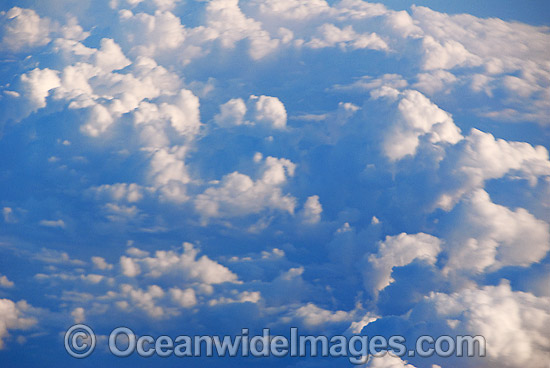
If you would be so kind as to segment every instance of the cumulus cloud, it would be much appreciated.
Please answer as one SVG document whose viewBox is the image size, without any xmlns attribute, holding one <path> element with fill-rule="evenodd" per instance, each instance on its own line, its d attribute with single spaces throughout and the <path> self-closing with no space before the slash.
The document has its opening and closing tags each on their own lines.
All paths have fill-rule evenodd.
<svg viewBox="0 0 550 368">
<path fill-rule="evenodd" d="M 373 356 L 369 357 L 369 363 L 365 366 L 372 368 L 415 368 L 415 365 L 408 364 L 400 358 L 387 353 L 382 356 Z M 436 368 L 436 366 L 432 364 L 432 368 Z"/>
<path fill-rule="evenodd" d="M 185 185 L 191 181 L 184 159 L 188 149 L 184 146 L 174 146 L 169 149 L 165 148 L 156 150 L 152 155 L 150 165 L 150 174 L 154 186 L 159 189 L 162 197 L 169 200 L 175 200 L 180 202 L 188 200 Z"/>
<path fill-rule="evenodd" d="M 278 39 L 272 39 L 269 33 L 263 29 L 261 23 L 253 19 L 246 16 L 239 7 L 238 0 L 216 0 L 209 2 L 206 9 L 207 23 L 208 30 L 213 32 L 212 38 L 218 39 L 223 48 L 233 48 L 237 42 L 246 38 L 249 42 L 249 55 L 256 60 L 261 59 L 276 49 L 279 43 Z"/>
<path fill-rule="evenodd" d="M 14 286 L 14 282 L 10 281 L 5 275 L 0 275 L 0 287 L 9 288 L 13 287 Z"/>
<path fill-rule="evenodd" d="M 196 282 L 209 285 L 237 281 L 237 276 L 226 267 L 209 258 L 205 255 L 197 258 L 199 251 L 189 243 L 184 243 L 181 252 L 171 251 L 157 251 L 154 256 L 138 257 L 140 258 L 122 256 L 120 260 L 124 275 L 133 277 L 141 273 L 148 277 L 158 278 L 164 275 L 182 277 L 190 282 Z"/>
<path fill-rule="evenodd" d="M 183 290 L 175 287 L 169 290 L 171 298 L 175 302 L 180 306 L 185 308 L 189 308 L 194 306 L 197 304 L 197 300 L 196 295 L 194 289 L 188 288 Z"/>
<path fill-rule="evenodd" d="M 342 29 L 339 28 L 333 24 L 324 24 L 318 28 L 317 32 L 320 36 L 313 38 L 304 45 L 313 49 L 338 46 L 342 49 L 363 49 L 365 48 L 379 50 L 386 50 L 390 47 L 375 33 L 365 34 L 359 34 L 355 32 L 352 26 L 348 26 Z"/>
<path fill-rule="evenodd" d="M 238 1 L 116 0 L 79 6 L 56 0 L 49 6 L 35 5 L 36 10 L 15 8 L 0 14 L 0 46 L 8 53 L 2 64 L 0 144 L 2 205 L 6 232 L 0 250 L 7 263 L 29 258 L 30 276 L 51 297 L 44 303 L 47 330 L 60 320 L 102 324 L 115 313 L 138 315 L 136 329 L 166 318 L 166 328 L 187 323 L 192 330 L 266 325 L 281 328 L 293 322 L 310 329 L 330 330 L 337 334 L 380 328 L 386 334 L 397 320 L 400 334 L 424 328 L 433 336 L 451 332 L 485 334 L 493 352 L 485 366 L 523 366 L 547 359 L 548 292 L 541 287 L 548 276 L 550 165 L 546 140 L 550 98 L 549 29 L 462 14 L 449 15 L 418 6 L 402 12 L 361 0 L 264 0 Z M 32 324 L 27 306 L 0 300 L 0 342 L 13 330 Z M 0 274 L 2 293 L 26 293 L 24 272 L 14 281 Z M 413 367 L 406 361 L 388 356 L 370 361 L 370 367 Z M 35 249 L 40 233 L 52 248 L 73 244 L 72 250 Z M 183 232 L 198 245 L 186 243 L 180 248 L 161 248 L 165 242 L 178 243 Z M 487 286 L 503 276 L 513 285 Z M 536 290 L 537 296 L 518 290 Z"/>
<path fill-rule="evenodd" d="M 258 159 L 262 161 L 261 176 L 256 180 L 238 172 L 234 172 L 223 177 L 219 184 L 209 188 L 197 196 L 194 202 L 195 208 L 204 219 L 240 216 L 259 213 L 266 209 L 283 211 L 293 214 L 296 202 L 295 198 L 289 195 L 283 195 L 282 186 L 286 183 L 288 178 L 293 176 L 296 165 L 287 159 L 268 156 L 264 161 L 260 155 Z"/>
<path fill-rule="evenodd" d="M 277 97 L 265 96 L 250 96 L 251 100 L 255 101 L 255 113 L 254 117 L 257 122 L 262 124 L 266 124 L 276 129 L 283 129 L 286 127 L 287 117 L 287 113 L 284 105 Z"/>
<path fill-rule="evenodd" d="M 49 91 L 60 86 L 61 82 L 57 71 L 52 70 L 47 68 L 43 69 L 36 68 L 31 71 L 22 75 L 21 78 L 21 86 L 23 95 L 28 99 L 30 109 L 29 113 L 46 106 L 46 99 L 49 95 Z"/>
<path fill-rule="evenodd" d="M 455 178 L 452 189 L 447 190 L 438 200 L 438 205 L 444 209 L 451 209 L 461 196 L 477 188 L 482 188 L 486 180 L 501 178 L 507 175 L 512 175 L 529 181 L 531 185 L 535 185 L 539 177 L 550 175 L 550 162 L 547 149 L 542 146 L 533 146 L 525 142 L 516 142 L 497 139 L 490 133 L 485 133 L 473 128 L 461 145 L 457 146 L 458 152 L 449 159 L 443 168 L 450 171 L 449 175 Z"/>
<path fill-rule="evenodd" d="M 452 321 L 452 329 L 456 334 L 463 332 L 474 335 L 484 335 L 487 345 L 486 352 L 490 363 L 480 364 L 484 366 L 521 367 L 527 364 L 533 367 L 544 367 L 549 356 L 550 339 L 547 332 L 550 325 L 550 299 L 546 297 L 536 297 L 529 293 L 513 291 L 508 283 L 503 283 L 498 286 L 486 286 L 481 288 L 465 289 L 453 294 L 433 293 L 427 301 L 432 304 L 438 317 Z"/>
<path fill-rule="evenodd" d="M 5 344 L 4 339 L 9 336 L 9 330 L 17 330 L 30 328 L 37 323 L 36 319 L 27 315 L 31 307 L 24 301 L 20 301 L 16 303 L 9 299 L 0 299 L 0 349 L 3 349 Z"/>
<path fill-rule="evenodd" d="M 247 112 L 247 108 L 245 103 L 242 99 L 238 98 L 236 99 L 232 99 L 225 103 L 220 106 L 220 112 L 214 116 L 214 121 L 221 126 L 228 126 L 241 125 L 245 123 L 244 119 Z"/>
<path fill-rule="evenodd" d="M 420 137 L 427 135 L 430 144 L 438 144 L 442 143 L 455 144 L 463 138 L 458 127 L 455 124 L 450 114 L 441 109 L 418 91 L 412 90 L 407 90 L 402 93 L 402 97 L 397 105 L 398 113 L 397 120 L 386 136 L 383 143 L 383 149 L 386 156 L 392 161 L 399 160 L 408 155 L 415 155 L 417 149 L 420 143 Z"/>
<path fill-rule="evenodd" d="M 106 260 L 102 257 L 97 256 L 93 256 L 91 259 L 94 266 L 95 267 L 100 270 L 109 270 L 113 268 L 113 265 L 106 262 Z"/>
<path fill-rule="evenodd" d="M 161 287 L 154 285 L 149 286 L 146 290 L 139 288 L 135 288 L 131 285 L 127 284 L 122 284 L 120 290 L 120 296 L 130 301 L 131 303 L 124 301 L 119 301 L 117 305 L 122 309 L 139 309 L 147 313 L 151 318 L 160 318 L 165 317 L 165 309 L 156 303 L 165 296 L 165 292 Z"/>
<path fill-rule="evenodd" d="M 298 308 L 295 312 L 295 316 L 303 321 L 304 324 L 309 327 L 313 327 L 323 325 L 327 323 L 334 323 L 347 321 L 351 320 L 354 316 L 350 312 L 342 311 L 337 311 L 333 312 L 319 307 L 312 303 L 309 303 L 305 305 Z"/>
<path fill-rule="evenodd" d="M 402 267 L 416 260 L 426 262 L 427 264 L 434 265 L 441 248 L 442 241 L 434 236 L 423 233 L 411 234 L 402 233 L 395 236 L 386 236 L 385 240 L 379 243 L 379 249 L 377 254 L 371 254 L 368 258 L 368 263 L 363 265 L 364 280 L 366 287 L 375 292 L 382 290 L 393 282 L 392 273 L 394 267 Z"/>
<path fill-rule="evenodd" d="M 319 196 L 315 195 L 307 198 L 307 199 L 301 212 L 302 221 L 307 224 L 314 224 L 319 222 L 321 218 L 322 210 L 322 206 L 319 200 Z"/>
<path fill-rule="evenodd" d="M 519 208 L 514 211 L 492 202 L 487 192 L 479 188 L 466 198 L 461 213 L 460 225 L 456 230 L 456 239 L 450 245 L 448 262 L 443 271 L 467 270 L 472 272 L 493 271 L 505 266 L 527 266 L 542 259 L 550 249 L 550 224 L 536 218 L 525 209 Z"/>
<path fill-rule="evenodd" d="M 48 18 L 41 18 L 33 9 L 25 9 L 18 7 L 12 7 L 9 11 L 0 13 L 0 24 L 2 35 L 2 39 L 0 43 L 3 49 L 17 52 L 24 51 L 31 48 L 48 44 L 51 40 L 50 35 L 55 26 Z"/>
</svg>

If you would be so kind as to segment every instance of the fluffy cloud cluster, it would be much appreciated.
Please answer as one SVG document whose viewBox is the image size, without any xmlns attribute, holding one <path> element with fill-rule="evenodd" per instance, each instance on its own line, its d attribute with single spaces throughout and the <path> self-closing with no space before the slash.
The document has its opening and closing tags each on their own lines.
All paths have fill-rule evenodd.
<svg viewBox="0 0 550 368">
<path fill-rule="evenodd" d="M 158 278 L 165 275 L 179 276 L 190 282 L 196 282 L 208 285 L 237 281 L 237 276 L 224 266 L 212 260 L 205 255 L 197 259 L 199 251 L 193 247 L 191 243 L 183 243 L 183 252 L 167 251 L 157 251 L 154 257 L 133 257 L 121 256 L 120 261 L 123 274 L 129 277 L 135 277 L 142 273 L 147 277 Z"/>
<path fill-rule="evenodd" d="M 26 313 L 30 307 L 24 300 L 16 303 L 9 299 L 0 299 L 0 349 L 4 348 L 4 341 L 3 339 L 9 336 L 9 330 L 16 330 L 29 328 L 37 323 L 35 319 L 26 315 Z"/>
<path fill-rule="evenodd" d="M 385 334 L 397 325 L 396 334 L 428 333 L 483 334 L 487 338 L 489 358 L 479 366 L 533 366 L 548 359 L 548 292 L 539 287 L 548 279 L 550 166 L 547 141 L 550 73 L 547 55 L 550 39 L 547 28 L 464 15 L 449 15 L 418 6 L 403 12 L 360 0 L 221 0 L 190 2 L 174 0 L 116 0 L 79 6 L 55 0 L 52 7 L 12 8 L 0 13 L 0 46 L 6 52 L 0 89 L 1 166 L 0 170 L 4 227 L 0 254 L 22 272 L 0 277 L 0 312 L 0 343 L 9 342 L 8 332 L 32 326 L 28 304 L 11 302 L 14 293 L 34 292 L 36 282 L 50 298 L 40 306 L 50 310 L 44 329 L 62 320 L 102 324 L 129 315 L 139 327 L 151 322 L 169 330 L 177 325 L 234 332 L 243 326 L 285 328 L 291 323 L 303 328 L 337 334 L 375 330 Z M 429 364 L 412 356 L 409 362 L 388 355 L 368 362 L 371 367 L 411 368 Z M 161 248 L 165 242 L 177 243 L 192 238 L 179 249 Z M 45 250 L 36 252 L 37 240 Z M 527 125 L 506 125 L 507 120 Z"/>
<path fill-rule="evenodd" d="M 427 301 L 432 304 L 438 317 L 447 319 L 454 333 L 465 332 L 471 334 L 478 334 L 485 337 L 487 346 L 487 356 L 492 363 L 480 363 L 486 366 L 520 367 L 526 364 L 535 367 L 544 367 L 548 358 L 548 350 L 550 346 L 550 339 L 547 332 L 550 325 L 550 299 L 545 297 L 537 297 L 529 293 L 512 291 L 508 284 L 504 283 L 497 286 L 488 286 L 477 289 L 466 289 L 451 295 L 440 293 L 432 294 Z"/>
<path fill-rule="evenodd" d="M 282 187 L 294 173 L 296 165 L 287 159 L 271 157 L 263 158 L 261 154 L 256 154 L 255 161 L 262 164 L 260 177 L 256 180 L 244 174 L 234 172 L 223 177 L 219 184 L 207 189 L 196 197 L 194 206 L 204 219 L 242 216 L 259 213 L 266 209 L 283 211 L 293 214 L 295 209 L 296 201 L 292 196 L 283 194 Z"/>
<path fill-rule="evenodd" d="M 550 249 L 550 224 L 536 218 L 526 210 L 521 207 L 514 211 L 492 202 L 487 192 L 480 189 L 475 191 L 467 198 L 461 211 L 463 217 L 460 221 L 460 226 L 455 230 L 456 234 L 450 249 L 449 259 L 444 272 L 455 270 L 467 270 L 475 272 L 482 272 L 487 269 L 495 270 L 505 266 L 527 266 L 542 259 Z"/>
<path fill-rule="evenodd" d="M 410 90 L 403 91 L 403 93 L 398 105 L 398 116 L 397 121 L 393 127 L 388 133 L 383 144 L 383 148 L 386 155 L 390 160 L 398 160 L 408 155 L 414 155 L 420 143 L 419 140 L 421 136 L 427 136 L 428 141 L 433 144 L 444 143 L 455 144 L 463 138 L 458 127 L 454 123 L 450 114 L 442 110 L 434 104 L 427 98 L 418 91 Z"/>
<path fill-rule="evenodd" d="M 407 265 L 416 260 L 422 261 L 432 265 L 436 262 L 439 253 L 441 248 L 441 240 L 433 236 L 424 233 L 414 234 L 409 234 L 403 233 L 396 236 L 387 236 L 385 241 L 379 243 L 379 249 L 377 254 L 371 254 L 368 258 L 368 264 L 365 264 L 365 284 L 375 292 L 383 289 L 394 281 L 391 276 L 393 268 Z"/>
<path fill-rule="evenodd" d="M 287 121 L 287 113 L 284 105 L 277 97 L 265 96 L 259 96 L 251 95 L 247 104 L 240 98 L 230 100 L 220 106 L 220 113 L 214 116 L 214 121 L 219 125 L 223 127 L 237 126 L 245 124 L 252 125 L 256 123 L 261 124 L 274 129 L 285 129 Z"/>
</svg>

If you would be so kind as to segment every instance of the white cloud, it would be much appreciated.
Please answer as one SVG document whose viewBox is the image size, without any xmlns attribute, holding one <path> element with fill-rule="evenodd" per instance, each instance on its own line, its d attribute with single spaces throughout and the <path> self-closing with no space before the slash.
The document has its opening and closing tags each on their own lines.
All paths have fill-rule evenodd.
<svg viewBox="0 0 550 368">
<path fill-rule="evenodd" d="M 340 310 L 338 311 L 332 311 L 321 308 L 312 303 L 309 303 L 303 306 L 302 306 L 295 311 L 295 317 L 300 318 L 306 326 L 311 327 L 320 326 L 329 323 L 333 323 L 346 321 L 350 321 L 353 317 L 353 313 L 348 312 Z"/>
<path fill-rule="evenodd" d="M 14 285 L 14 283 L 8 279 L 5 275 L 0 275 L 0 287 L 8 288 L 12 288 Z"/>
<path fill-rule="evenodd" d="M 131 308 L 137 308 L 146 312 L 150 317 L 157 318 L 165 317 L 166 312 L 164 308 L 156 303 L 165 296 L 165 292 L 161 287 L 154 285 L 149 286 L 147 290 L 136 288 L 128 284 L 123 284 L 121 287 L 121 297 L 131 300 L 131 303 L 123 303 L 119 304 L 119 307 L 127 307 L 131 305 Z"/>
<path fill-rule="evenodd" d="M 94 64 L 105 72 L 108 73 L 117 70 L 122 69 L 132 63 L 127 59 L 123 53 L 119 45 L 114 42 L 114 40 L 105 38 L 101 40 L 100 48 L 94 55 Z"/>
<path fill-rule="evenodd" d="M 221 304 L 244 303 L 248 302 L 251 303 L 257 303 L 261 300 L 261 296 L 260 292 L 254 292 L 244 291 L 240 293 L 234 290 L 234 294 L 233 297 L 221 297 L 217 299 L 213 299 L 209 301 L 209 306 L 213 306 Z"/>
<path fill-rule="evenodd" d="M 263 96 L 251 96 L 250 99 L 255 102 L 255 113 L 254 118 L 259 123 L 266 124 L 276 129 L 283 129 L 286 127 L 287 117 L 287 113 L 284 104 L 276 97 L 267 96 L 261 95 Z"/>
<path fill-rule="evenodd" d="M 332 47 L 338 46 L 343 50 L 349 49 L 353 50 L 360 49 L 388 50 L 388 46 L 376 33 L 362 34 L 356 33 L 351 25 L 345 27 L 341 29 L 333 24 L 324 24 L 318 28 L 317 32 L 319 36 L 312 39 L 304 45 L 315 49 L 319 48 Z"/>
<path fill-rule="evenodd" d="M 61 83 L 58 72 L 47 68 L 43 69 L 36 68 L 31 71 L 22 75 L 20 79 L 21 81 L 21 86 L 24 96 L 29 100 L 29 109 L 28 114 L 46 106 L 46 99 L 52 89 L 59 87 Z"/>
<path fill-rule="evenodd" d="M 137 258 L 122 256 L 121 261 L 124 273 L 129 276 L 139 274 L 141 269 L 146 276 L 156 278 L 166 275 L 170 275 L 182 277 L 190 282 L 196 282 L 204 284 L 218 284 L 228 282 L 237 282 L 237 276 L 227 268 L 204 255 L 197 259 L 199 252 L 192 244 L 184 242 L 182 252 L 168 251 L 157 251 L 153 257 L 150 256 Z"/>
<path fill-rule="evenodd" d="M 99 197 L 106 196 L 109 200 L 120 201 L 126 201 L 132 203 L 139 202 L 143 197 L 143 188 L 137 184 L 133 183 L 117 183 L 111 185 L 107 184 L 96 187 L 90 188 Z"/>
<path fill-rule="evenodd" d="M 59 219 L 57 220 L 42 220 L 38 223 L 42 226 L 56 228 L 65 228 L 66 226 L 65 222 L 63 220 Z"/>
<path fill-rule="evenodd" d="M 485 181 L 500 178 L 512 174 L 519 178 L 528 180 L 531 185 L 535 185 L 539 176 L 550 176 L 550 163 L 548 151 L 542 146 L 533 146 L 524 142 L 512 142 L 501 139 L 495 139 L 493 135 L 472 128 L 469 136 L 465 138 L 464 144 L 457 147 L 458 152 L 448 163 L 450 173 L 447 174 L 455 178 L 453 185 L 460 187 L 449 190 L 438 199 L 438 206 L 447 210 L 451 209 L 461 196 L 478 188 L 483 188 Z"/>
<path fill-rule="evenodd" d="M 293 214 L 296 200 L 289 195 L 283 195 L 281 187 L 285 184 L 288 177 L 294 176 L 295 164 L 286 159 L 279 159 L 271 156 L 264 159 L 261 177 L 255 181 L 248 176 L 238 172 L 234 172 L 223 177 L 219 185 L 207 189 L 196 197 L 194 202 L 195 208 L 205 220 L 209 218 L 223 218 L 256 214 L 266 209 L 283 211 Z"/>
<path fill-rule="evenodd" d="M 85 316 L 85 312 L 84 308 L 80 307 L 76 307 L 71 313 L 71 315 L 73 318 L 74 323 L 76 323 L 76 324 L 84 322 L 86 320 Z"/>
<path fill-rule="evenodd" d="M 0 349 L 4 349 L 4 339 L 9 336 L 9 330 L 26 329 L 36 324 L 37 322 L 34 318 L 26 316 L 30 308 L 30 306 L 24 301 L 20 301 L 16 303 L 8 299 L 0 299 Z"/>
<path fill-rule="evenodd" d="M 455 321 L 453 330 L 457 333 L 464 332 L 474 335 L 484 336 L 487 344 L 486 350 L 488 362 L 481 365 L 507 367 L 523 367 L 527 365 L 534 368 L 545 367 L 550 355 L 550 338 L 547 333 L 550 326 L 550 297 L 537 297 L 529 293 L 512 291 L 509 284 L 503 283 L 498 286 L 487 286 L 477 289 L 465 289 L 449 295 L 441 293 L 435 293 L 430 296 L 428 301 L 433 304 L 438 317 Z"/>
<path fill-rule="evenodd" d="M 186 167 L 184 159 L 188 149 L 184 146 L 174 146 L 168 149 L 164 148 L 156 150 L 152 155 L 150 166 L 150 174 L 154 187 L 160 191 L 161 198 L 168 200 L 174 200 L 180 202 L 186 201 L 188 198 L 185 187 L 191 180 Z"/>
<path fill-rule="evenodd" d="M 473 272 L 493 271 L 505 266 L 527 266 L 541 260 L 550 249 L 550 224 L 536 218 L 522 207 L 513 211 L 503 206 L 492 203 L 488 194 L 483 189 L 478 189 L 466 198 L 459 225 L 456 230 L 456 239 L 449 244 L 449 258 L 443 272 L 462 270 Z"/>
<path fill-rule="evenodd" d="M 100 270 L 109 270 L 113 268 L 113 265 L 106 262 L 106 260 L 102 257 L 96 256 L 92 256 L 91 259 L 94 266 L 96 268 Z"/>
<path fill-rule="evenodd" d="M 152 57 L 157 56 L 163 58 L 163 54 L 181 47 L 186 37 L 186 30 L 179 18 L 169 11 L 155 11 L 154 15 L 143 13 L 134 14 L 129 10 L 121 10 L 119 14 L 123 28 L 124 34 L 128 43 L 133 46 L 131 53 L 137 55 Z"/>
<path fill-rule="evenodd" d="M 206 9 L 207 15 L 207 23 L 208 30 L 215 32 L 214 38 L 219 39 L 221 45 L 225 48 L 233 48 L 237 42 L 246 38 L 249 40 L 249 54 L 252 59 L 258 60 L 263 58 L 275 50 L 279 44 L 279 40 L 271 38 L 270 34 L 262 28 L 262 24 L 252 18 L 246 17 L 239 7 L 238 0 L 214 0 L 209 2 Z"/>
<path fill-rule="evenodd" d="M 220 106 L 220 112 L 214 116 L 214 120 L 218 125 L 222 126 L 226 126 L 241 125 L 245 123 L 244 119 L 247 111 L 247 108 L 245 103 L 242 99 L 238 98 L 236 99 L 232 99 L 225 103 Z"/>
<path fill-rule="evenodd" d="M 140 274 L 141 272 L 141 268 L 140 268 L 138 263 L 132 258 L 124 256 L 123 256 L 121 257 L 120 258 L 120 264 L 122 269 L 122 273 L 126 276 L 130 277 L 134 277 Z"/>
<path fill-rule="evenodd" d="M 183 308 L 189 308 L 194 306 L 197 304 L 197 300 L 196 295 L 194 289 L 188 288 L 183 290 L 175 287 L 169 290 L 170 295 L 173 301 Z"/>
<path fill-rule="evenodd" d="M 319 222 L 321 218 L 321 214 L 323 210 L 321 203 L 319 201 L 319 196 L 316 195 L 308 197 L 301 212 L 302 221 L 307 224 L 315 224 Z"/>
<path fill-rule="evenodd" d="M 455 124 L 450 114 L 444 111 L 419 92 L 414 90 L 407 90 L 402 93 L 402 97 L 398 105 L 398 112 L 397 121 L 388 132 L 383 143 L 384 154 L 392 161 L 399 160 L 408 155 L 415 155 L 417 149 L 420 143 L 419 138 L 427 134 L 430 144 L 446 143 L 455 144 L 463 138 L 458 127 Z"/>
<path fill-rule="evenodd" d="M 382 356 L 369 356 L 369 362 L 365 367 L 374 368 L 415 368 L 415 365 L 408 364 L 399 357 L 394 356 L 388 353 L 387 353 Z M 434 368 L 438 366 L 432 365 L 431 367 Z"/>
<path fill-rule="evenodd" d="M 423 66 L 425 70 L 450 69 L 457 67 L 470 66 L 476 66 L 481 64 L 480 58 L 470 52 L 459 42 L 452 40 L 444 41 L 443 44 L 439 43 L 432 36 L 424 36 L 422 44 L 425 53 L 425 57 Z"/>
<path fill-rule="evenodd" d="M 451 88 L 458 80 L 453 74 L 445 70 L 436 70 L 430 73 L 421 73 L 417 75 L 418 82 L 412 86 L 416 89 L 429 95 L 433 95 L 436 93 L 443 91 L 449 93 Z"/>
<path fill-rule="evenodd" d="M 11 207 L 3 207 L 2 212 L 4 222 L 9 223 L 16 223 L 17 221 L 17 220 L 14 215 L 13 210 Z"/>
<path fill-rule="evenodd" d="M 0 24 L 2 31 L 2 39 L 0 43 L 3 49 L 17 52 L 24 51 L 30 48 L 46 45 L 51 41 L 50 34 L 56 27 L 48 18 L 41 18 L 33 9 L 25 9 L 17 7 L 13 7 L 8 12 L 0 12 Z"/>
<path fill-rule="evenodd" d="M 386 236 L 385 240 L 379 243 L 379 249 L 377 254 L 371 254 L 368 258 L 368 263 L 364 264 L 363 269 L 365 286 L 376 293 L 389 285 L 394 281 L 391 276 L 394 267 L 401 267 L 407 265 L 416 260 L 420 260 L 434 266 L 441 248 L 441 240 L 433 236 L 424 233 L 412 234 L 401 233 L 395 236 Z"/>
<path fill-rule="evenodd" d="M 260 13 L 265 16 L 271 16 L 285 19 L 291 19 L 294 21 L 317 17 L 324 13 L 333 13 L 333 11 L 325 0 L 312 0 L 308 1 L 294 0 L 267 0 L 265 1 L 253 1 L 258 8 Z"/>
</svg>

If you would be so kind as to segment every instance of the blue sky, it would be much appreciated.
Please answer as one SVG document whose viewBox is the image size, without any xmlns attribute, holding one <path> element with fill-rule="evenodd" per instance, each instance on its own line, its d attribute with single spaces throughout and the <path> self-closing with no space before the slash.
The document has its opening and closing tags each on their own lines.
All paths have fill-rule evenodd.
<svg viewBox="0 0 550 368">
<path fill-rule="evenodd" d="M 550 32 L 547 2 L 496 2 L 388 1 L 383 4 L 352 0 L 333 1 L 271 0 L 236 1 L 121 0 L 72 2 L 11 1 L 1 5 L 0 26 L 0 359 L 3 367 L 115 365 L 120 366 L 350 366 L 348 359 L 294 358 L 168 359 L 116 358 L 107 352 L 105 337 L 117 326 L 128 326 L 141 335 L 237 334 L 245 327 L 259 334 L 264 326 L 285 335 L 292 326 L 311 334 L 405 335 L 410 342 L 420 335 L 485 335 L 488 357 L 465 359 L 390 357 L 369 362 L 369 367 L 543 367 L 550 357 L 550 159 Z M 74 323 L 87 323 L 99 336 L 97 350 L 87 359 L 75 360 L 64 351 L 62 334 Z"/>
</svg>

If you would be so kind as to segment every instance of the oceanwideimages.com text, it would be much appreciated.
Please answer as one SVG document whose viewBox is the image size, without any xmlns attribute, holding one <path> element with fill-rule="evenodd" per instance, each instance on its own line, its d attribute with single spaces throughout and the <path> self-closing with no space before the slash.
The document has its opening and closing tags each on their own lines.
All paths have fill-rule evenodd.
<svg viewBox="0 0 550 368">
<path fill-rule="evenodd" d="M 163 357 L 238 357 L 270 357 L 347 357 L 352 364 L 365 364 L 371 356 L 380 356 L 389 353 L 398 357 L 409 356 L 430 357 L 434 355 L 442 357 L 483 357 L 486 353 L 486 343 L 483 336 L 454 336 L 444 335 L 436 337 L 426 335 L 420 336 L 416 339 L 413 350 L 407 349 L 406 337 L 398 335 L 388 337 L 380 336 L 353 335 L 349 336 L 339 335 L 330 336 L 320 335 L 300 335 L 298 328 L 290 328 L 289 335 L 272 335 L 269 328 L 264 328 L 261 335 L 251 335 L 249 329 L 244 328 L 239 335 L 201 335 L 158 336 L 144 335 L 138 336 L 129 327 L 117 327 L 108 335 L 108 350 L 117 357 L 128 357 L 134 354 L 144 357 L 158 356 Z M 66 333 L 64 341 L 67 352 L 75 358 L 85 358 L 93 352 L 96 346 L 96 336 L 89 326 L 80 324 L 72 326 Z"/>
</svg>

